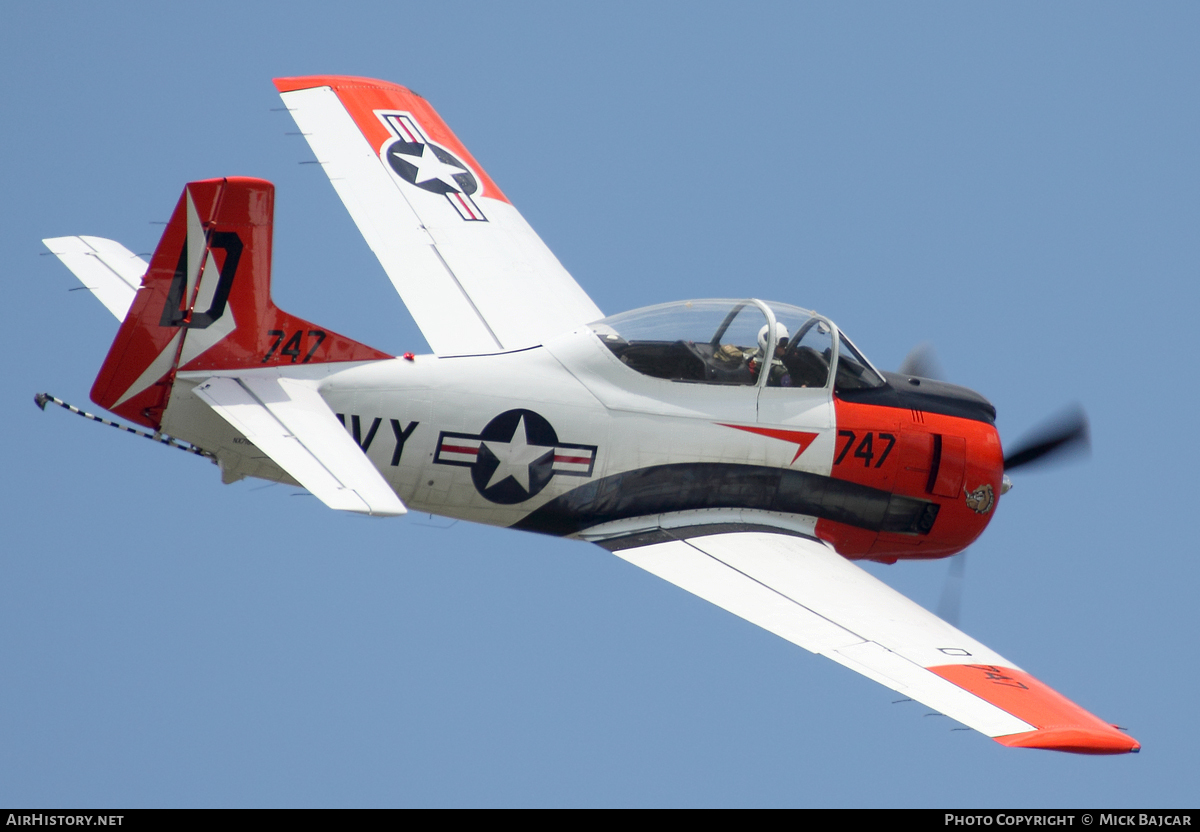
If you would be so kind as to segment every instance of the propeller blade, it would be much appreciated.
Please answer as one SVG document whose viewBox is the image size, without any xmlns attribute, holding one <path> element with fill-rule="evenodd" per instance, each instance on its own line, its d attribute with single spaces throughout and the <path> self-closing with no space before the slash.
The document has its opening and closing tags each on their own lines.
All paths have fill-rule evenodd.
<svg viewBox="0 0 1200 832">
<path fill-rule="evenodd" d="M 1026 436 L 1016 449 L 1006 456 L 1004 462 L 1005 472 L 1034 463 L 1048 462 L 1075 453 L 1085 453 L 1090 450 L 1090 437 L 1087 416 L 1079 405 L 1074 406 L 1055 416 Z"/>
<path fill-rule="evenodd" d="M 966 550 L 950 558 L 950 565 L 940 598 L 937 610 L 938 617 L 955 627 L 959 627 L 963 594 L 966 557 Z"/>
<path fill-rule="evenodd" d="M 943 372 L 935 350 L 931 343 L 926 342 L 917 345 L 909 352 L 898 369 L 899 374 L 941 381 L 945 380 Z"/>
</svg>

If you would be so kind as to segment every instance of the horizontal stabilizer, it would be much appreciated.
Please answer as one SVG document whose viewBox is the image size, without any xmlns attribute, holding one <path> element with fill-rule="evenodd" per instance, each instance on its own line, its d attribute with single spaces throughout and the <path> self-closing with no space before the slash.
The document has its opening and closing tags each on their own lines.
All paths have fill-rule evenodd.
<svg viewBox="0 0 1200 832">
<path fill-rule="evenodd" d="M 1139 744 L 861 569 L 818 540 L 772 533 L 741 532 L 720 534 L 617 550 L 618 556 L 805 649 L 822 655 L 928 706 L 1006 745 L 1093 754 L 1137 752 Z"/>
<path fill-rule="evenodd" d="M 379 516 L 394 516 L 406 513 L 405 506 L 328 407 L 317 391 L 301 381 L 284 378 L 243 377 L 214 377 L 195 388 L 193 392 L 299 483 L 331 508 Z"/>
<path fill-rule="evenodd" d="M 115 241 L 89 236 L 69 236 L 42 240 L 44 244 L 63 262 L 88 290 L 92 292 L 119 321 L 124 320 L 149 264 L 144 260 Z"/>
</svg>

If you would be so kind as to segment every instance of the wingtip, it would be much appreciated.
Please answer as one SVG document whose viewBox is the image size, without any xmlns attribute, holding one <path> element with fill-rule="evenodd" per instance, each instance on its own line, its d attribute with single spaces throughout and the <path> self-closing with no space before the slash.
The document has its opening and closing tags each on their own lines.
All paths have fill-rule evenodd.
<svg viewBox="0 0 1200 832">
<path fill-rule="evenodd" d="M 998 742 L 1009 747 L 1038 748 L 1084 754 L 1114 754 L 1131 753 L 1141 748 L 1138 742 L 1117 728 L 1097 717 L 1024 671 L 1015 668 L 986 665 L 947 665 L 928 668 L 933 672 L 1022 720 L 1036 730 L 992 737 Z"/>
<path fill-rule="evenodd" d="M 311 76 L 279 77 L 272 80 L 280 94 L 294 91 L 322 87 L 340 88 L 345 87 L 365 87 L 395 90 L 401 90 L 407 93 L 411 91 L 406 88 L 394 83 L 381 80 L 355 76 L 333 75 L 317 75 Z"/>
<path fill-rule="evenodd" d="M 994 737 L 995 741 L 1009 747 L 1034 748 L 1080 754 L 1099 755 L 1109 755 L 1141 752 L 1141 746 L 1136 740 L 1118 731 L 1104 731 L 1073 728 L 1046 729 L 998 737 Z"/>
</svg>

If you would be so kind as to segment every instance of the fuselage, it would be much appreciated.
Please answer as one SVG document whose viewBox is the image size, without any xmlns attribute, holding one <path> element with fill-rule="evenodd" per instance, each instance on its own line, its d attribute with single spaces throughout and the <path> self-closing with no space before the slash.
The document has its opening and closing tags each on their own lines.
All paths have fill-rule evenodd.
<svg viewBox="0 0 1200 832">
<path fill-rule="evenodd" d="M 780 386 L 749 374 L 756 364 L 717 342 L 623 341 L 618 349 L 606 326 L 594 325 L 563 334 L 538 347 L 500 354 L 455 357 L 419 356 L 382 361 L 324 364 L 249 371 L 312 378 L 325 401 L 407 506 L 418 511 L 494 525 L 584 539 L 612 547 L 686 534 L 690 527 L 779 530 L 827 539 L 843 556 L 892 562 L 902 558 L 937 558 L 963 550 L 985 529 L 1000 493 L 1003 462 L 991 404 L 969 390 L 928 380 L 879 373 L 872 386 L 839 388 L 832 371 L 822 386 Z M 288 476 L 187 393 L 209 373 L 180 374 L 163 420 L 163 430 L 216 453 L 227 482 L 247 475 L 288 482 Z M 646 356 L 675 355 L 689 361 L 707 361 L 723 372 L 716 380 L 690 368 L 655 369 Z M 722 348 L 735 357 L 721 365 L 713 355 Z"/>
</svg>

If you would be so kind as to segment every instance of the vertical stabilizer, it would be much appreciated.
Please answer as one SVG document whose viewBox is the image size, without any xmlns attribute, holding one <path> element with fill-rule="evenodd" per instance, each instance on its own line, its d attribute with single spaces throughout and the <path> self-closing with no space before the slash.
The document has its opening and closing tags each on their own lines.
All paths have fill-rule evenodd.
<svg viewBox="0 0 1200 832">
<path fill-rule="evenodd" d="M 188 183 L 184 190 L 137 293 L 91 390 L 93 402 L 131 421 L 158 429 L 177 371 L 204 370 L 222 371 L 307 363 L 388 359 L 389 355 L 281 311 L 270 300 L 270 282 L 274 185 L 259 179 L 233 177 Z"/>
</svg>

